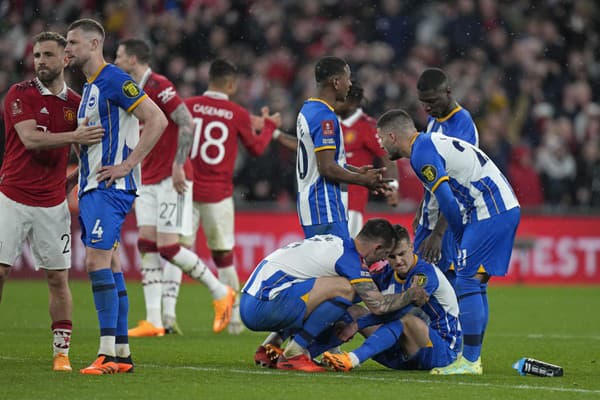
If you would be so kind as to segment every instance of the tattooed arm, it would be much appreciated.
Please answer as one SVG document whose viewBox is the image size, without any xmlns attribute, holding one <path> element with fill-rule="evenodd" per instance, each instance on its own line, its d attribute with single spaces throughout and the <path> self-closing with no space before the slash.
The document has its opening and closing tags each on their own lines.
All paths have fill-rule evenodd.
<svg viewBox="0 0 600 400">
<path fill-rule="evenodd" d="M 185 104 L 181 103 L 170 115 L 170 117 L 178 126 L 178 144 L 172 169 L 173 185 L 176 191 L 180 194 L 184 192 L 187 188 L 183 166 L 187 158 L 193 139 L 194 127 L 191 115 Z"/>
<path fill-rule="evenodd" d="M 409 288 L 405 291 L 399 294 L 382 294 L 372 280 L 363 280 L 353 283 L 354 288 L 372 314 L 380 315 L 401 309 L 411 304 L 416 306 L 420 306 L 424 304 L 428 301 L 428 296 L 424 289 L 420 286 L 414 285 Z"/>
</svg>

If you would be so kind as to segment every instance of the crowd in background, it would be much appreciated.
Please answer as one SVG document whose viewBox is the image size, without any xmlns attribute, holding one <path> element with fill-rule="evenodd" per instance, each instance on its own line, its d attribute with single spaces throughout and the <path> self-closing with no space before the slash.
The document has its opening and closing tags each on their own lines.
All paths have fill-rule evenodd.
<svg viewBox="0 0 600 400">
<path fill-rule="evenodd" d="M 96 17 L 107 29 L 106 58 L 113 61 L 119 40 L 132 37 L 146 38 L 154 47 L 153 69 L 174 81 L 182 98 L 200 94 L 206 89 L 209 62 L 218 56 L 236 63 L 241 70 L 237 101 L 258 115 L 261 107 L 268 104 L 272 112 L 281 112 L 285 130 L 294 135 L 296 115 L 304 100 L 314 94 L 314 62 L 323 55 L 342 56 L 351 66 L 353 77 L 365 88 L 365 111 L 376 118 L 389 108 L 403 108 L 410 112 L 422 129 L 427 118 L 416 96 L 416 79 L 426 67 L 437 66 L 449 73 L 454 99 L 471 112 L 479 130 L 480 147 L 493 159 L 511 182 L 523 206 L 560 210 L 600 210 L 600 29 L 600 6 L 594 0 L 458 0 L 450 1 L 414 0 L 250 0 L 14 0 L 0 2 L 0 99 L 11 84 L 32 76 L 31 38 L 44 29 L 65 33 L 67 24 L 80 17 Z M 295 207 L 295 154 L 273 143 L 266 154 L 259 158 L 240 157 L 236 174 L 237 200 L 240 207 L 275 201 L 282 209 Z M 404 186 L 401 165 L 401 194 L 409 205 L 421 197 L 422 191 L 407 175 Z M 75 90 L 80 91 L 83 78 L 70 70 L 67 79 Z"/>
</svg>

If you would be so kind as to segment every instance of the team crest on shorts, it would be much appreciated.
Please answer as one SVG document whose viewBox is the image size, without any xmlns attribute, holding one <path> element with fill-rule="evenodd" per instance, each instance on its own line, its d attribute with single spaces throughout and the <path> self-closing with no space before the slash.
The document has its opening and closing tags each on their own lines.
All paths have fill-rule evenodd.
<svg viewBox="0 0 600 400">
<path fill-rule="evenodd" d="M 437 171 L 435 167 L 431 165 L 425 165 L 421 170 L 422 175 L 423 175 L 426 180 L 426 181 L 430 183 L 435 181 L 437 177 Z"/>
<path fill-rule="evenodd" d="M 124 82 L 122 88 L 123 92 L 127 97 L 132 98 L 138 97 L 140 93 L 140 89 L 138 87 L 133 81 L 129 80 Z"/>
<path fill-rule="evenodd" d="M 416 285 L 423 287 L 427 282 L 427 276 L 424 274 L 418 273 L 420 274 L 416 274 L 413 278 L 413 282 L 417 284 Z"/>
</svg>

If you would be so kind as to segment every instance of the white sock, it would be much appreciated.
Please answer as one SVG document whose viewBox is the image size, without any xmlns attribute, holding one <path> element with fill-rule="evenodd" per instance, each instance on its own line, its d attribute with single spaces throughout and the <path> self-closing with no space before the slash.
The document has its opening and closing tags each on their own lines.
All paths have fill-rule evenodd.
<svg viewBox="0 0 600 400">
<path fill-rule="evenodd" d="M 359 366 L 360 366 L 360 362 L 357 356 L 353 352 L 349 352 L 348 354 L 350 359 L 352 363 L 352 367 L 355 368 Z"/>
<path fill-rule="evenodd" d="M 157 252 L 148 252 L 142 254 L 141 267 L 142 281 L 146 310 L 146 320 L 153 324 L 156 328 L 162 328 L 161 304 L 162 294 L 162 271 L 160 261 L 160 254 Z"/>
<path fill-rule="evenodd" d="M 170 261 L 181 268 L 184 272 L 194 279 L 205 284 L 209 290 L 214 300 L 221 298 L 227 294 L 227 287 L 217 279 L 210 269 L 200 259 L 195 253 L 183 247 L 181 247 L 179 252 Z"/>
<path fill-rule="evenodd" d="M 283 353 L 284 357 L 289 358 L 290 358 L 303 354 L 305 354 L 305 349 L 298 344 L 292 339 L 285 348 Z"/>
<path fill-rule="evenodd" d="M 72 330 L 68 329 L 57 329 L 59 328 L 53 330 L 53 357 L 60 353 L 68 355 L 69 351 L 69 347 L 71 334 Z"/>
<path fill-rule="evenodd" d="M 229 286 L 233 288 L 234 290 L 239 291 L 239 279 L 235 267 L 232 265 L 227 267 L 217 268 L 218 276 L 220 281 Z"/>
<path fill-rule="evenodd" d="M 283 341 L 280 335 L 276 332 L 271 332 L 263 342 L 262 346 L 268 345 L 266 344 L 272 344 L 281 347 Z"/>
<path fill-rule="evenodd" d="M 217 269 L 219 278 L 220 281 L 229 286 L 239 293 L 239 279 L 235 267 L 233 265 L 226 267 Z M 231 320 L 228 326 L 228 333 L 233 334 L 240 334 L 244 329 L 239 310 L 240 296 L 241 295 L 237 295 L 232 310 Z"/>
<path fill-rule="evenodd" d="M 115 336 L 101 336 L 100 339 L 100 346 L 97 354 L 101 354 L 109 356 L 115 357 L 116 355 Z"/>
<path fill-rule="evenodd" d="M 176 321 L 176 305 L 180 288 L 180 284 L 182 279 L 182 270 L 176 266 L 167 261 L 164 266 L 163 272 L 162 303 L 163 323 L 167 316 L 172 321 Z"/>
<path fill-rule="evenodd" d="M 131 354 L 130 350 L 129 343 L 123 343 L 121 344 L 116 344 L 116 355 L 117 357 L 126 358 L 130 356 Z"/>
</svg>

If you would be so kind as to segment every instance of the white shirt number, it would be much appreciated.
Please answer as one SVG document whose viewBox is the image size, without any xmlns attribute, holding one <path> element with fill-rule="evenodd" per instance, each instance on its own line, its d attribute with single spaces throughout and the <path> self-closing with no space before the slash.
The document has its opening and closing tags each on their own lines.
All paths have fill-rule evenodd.
<svg viewBox="0 0 600 400">
<path fill-rule="evenodd" d="M 200 152 L 200 157 L 205 163 L 213 165 L 219 164 L 225 156 L 225 148 L 224 144 L 228 138 L 229 132 L 227 125 L 220 121 L 211 121 L 203 128 L 203 118 L 194 118 L 193 120 L 195 124 L 194 139 L 190 157 L 191 159 L 195 159 Z M 216 147 L 218 153 L 213 157 L 208 156 L 208 148 L 212 146 Z M 204 138 L 203 143 L 200 145 L 201 134 Z"/>
</svg>

